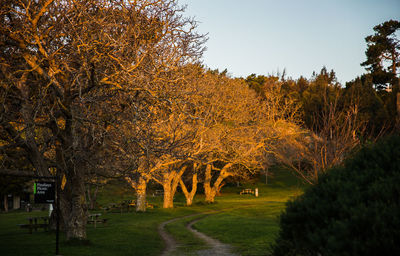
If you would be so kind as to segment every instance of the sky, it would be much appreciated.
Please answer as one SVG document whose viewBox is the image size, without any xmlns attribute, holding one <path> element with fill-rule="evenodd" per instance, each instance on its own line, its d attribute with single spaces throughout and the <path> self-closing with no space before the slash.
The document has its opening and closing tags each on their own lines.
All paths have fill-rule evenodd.
<svg viewBox="0 0 400 256">
<path fill-rule="evenodd" d="M 204 55 L 203 62 L 209 68 L 222 70 L 227 69 L 229 74 L 233 77 L 245 77 L 253 73 L 260 75 L 265 75 L 281 73 L 285 68 L 287 76 L 297 79 L 302 75 L 307 78 L 311 77 L 313 71 L 319 72 L 324 65 L 329 71 L 333 69 L 336 73 L 339 82 L 343 84 L 366 72 L 359 64 L 365 60 L 365 52 L 366 48 L 365 37 L 374 33 L 373 27 L 386 21 L 392 19 L 400 20 L 400 0 L 178 0 L 179 5 L 187 5 L 185 16 L 194 17 L 199 22 L 198 33 L 208 33 L 207 50 Z"/>
</svg>

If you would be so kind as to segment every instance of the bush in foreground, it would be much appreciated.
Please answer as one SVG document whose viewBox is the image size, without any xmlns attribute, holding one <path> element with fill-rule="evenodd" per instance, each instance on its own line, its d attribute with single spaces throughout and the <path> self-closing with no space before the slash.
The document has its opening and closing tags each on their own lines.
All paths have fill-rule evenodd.
<svg viewBox="0 0 400 256">
<path fill-rule="evenodd" d="M 273 255 L 400 255 L 400 136 L 392 136 L 381 141 L 376 144 L 362 149 L 345 163 L 343 167 L 337 167 L 330 170 L 320 179 L 318 184 L 310 188 L 300 197 L 287 203 L 286 211 L 280 216 L 280 232 L 273 250 Z"/>
</svg>

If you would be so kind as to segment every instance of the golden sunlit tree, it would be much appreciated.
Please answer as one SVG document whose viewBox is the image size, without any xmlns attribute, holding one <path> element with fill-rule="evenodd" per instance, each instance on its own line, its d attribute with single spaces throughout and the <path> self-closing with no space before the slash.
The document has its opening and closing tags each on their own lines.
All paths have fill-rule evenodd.
<svg viewBox="0 0 400 256">
<path fill-rule="evenodd" d="M 207 202 L 213 202 L 216 195 L 222 187 L 226 178 L 235 175 L 242 175 L 247 172 L 251 172 L 260 167 L 262 160 L 265 130 L 261 123 L 264 115 L 262 106 L 255 92 L 239 79 L 232 79 L 222 74 L 214 74 L 210 72 L 204 72 L 196 83 L 191 84 L 194 88 L 190 101 L 194 107 L 193 112 L 197 119 L 195 124 L 197 129 L 193 150 L 191 154 L 192 164 L 192 170 L 202 171 L 203 182 Z M 197 185 L 197 172 L 195 172 L 192 181 L 192 194 L 188 192 L 182 179 L 180 182 L 188 201 L 192 201 L 193 191 Z"/>
</svg>

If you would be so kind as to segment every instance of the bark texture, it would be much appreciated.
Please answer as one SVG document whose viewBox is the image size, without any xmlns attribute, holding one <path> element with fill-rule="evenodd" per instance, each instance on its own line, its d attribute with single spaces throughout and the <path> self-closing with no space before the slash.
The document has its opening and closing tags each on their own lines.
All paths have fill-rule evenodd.
<svg viewBox="0 0 400 256">
<path fill-rule="evenodd" d="M 80 240 L 85 240 L 87 237 L 86 233 L 87 215 L 87 206 L 85 198 L 85 190 L 84 181 L 81 172 L 73 172 L 73 171 L 66 175 L 67 177 L 67 181 L 65 185 L 64 189 L 61 193 L 60 207 L 62 220 L 64 224 L 67 240 L 75 239 Z"/>
<path fill-rule="evenodd" d="M 195 194 L 196 194 L 198 181 L 197 177 L 197 173 L 194 173 L 192 177 L 192 187 L 190 193 L 188 190 L 182 179 L 179 180 L 180 185 L 184 195 L 185 195 L 186 200 L 186 204 L 187 206 L 191 206 L 192 205 Z"/>
<path fill-rule="evenodd" d="M 205 197 L 205 201 L 208 203 L 212 203 L 215 201 L 215 197 L 220 190 L 224 184 L 222 183 L 224 179 L 232 175 L 233 174 L 228 171 L 232 164 L 228 163 L 220 170 L 217 178 L 213 184 L 211 184 L 212 182 L 212 172 L 211 174 L 212 169 L 212 165 L 210 164 L 206 165 L 205 178 L 204 185 Z"/>
<path fill-rule="evenodd" d="M 147 184 L 146 180 L 142 177 L 139 177 L 137 184 L 137 188 L 136 191 L 137 195 L 136 206 L 136 211 L 139 212 L 145 212 L 146 210 L 146 192 Z"/>
<path fill-rule="evenodd" d="M 136 200 L 136 212 L 145 212 L 146 210 L 146 199 L 147 191 L 146 193 L 147 187 L 147 179 L 141 175 L 136 180 L 130 179 L 132 178 L 126 177 L 125 179 L 136 192 L 137 199 Z"/>
<path fill-rule="evenodd" d="M 179 171 L 173 170 L 170 169 L 163 172 L 162 187 L 163 185 L 164 195 L 163 208 L 173 208 L 173 199 L 178 185 L 181 178 L 187 167 L 183 166 Z"/>
</svg>

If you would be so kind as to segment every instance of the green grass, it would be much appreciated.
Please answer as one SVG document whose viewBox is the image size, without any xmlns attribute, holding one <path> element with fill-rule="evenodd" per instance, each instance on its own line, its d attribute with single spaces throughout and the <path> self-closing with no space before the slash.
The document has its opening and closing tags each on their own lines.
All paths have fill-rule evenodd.
<svg viewBox="0 0 400 256">
<path fill-rule="evenodd" d="M 202 203 L 204 197 L 200 195 L 196 196 L 194 205 L 190 207 L 183 207 L 185 201 L 183 195 L 176 195 L 175 200 L 175 209 L 161 209 L 162 198 L 148 196 L 149 202 L 156 205 L 160 208 L 150 209 L 145 213 L 105 213 L 102 217 L 109 219 L 107 225 L 98 225 L 96 229 L 88 224 L 87 234 L 90 241 L 89 245 L 72 245 L 65 243 L 65 235 L 61 234 L 60 251 L 62 255 L 160 255 L 164 247 L 163 242 L 157 232 L 157 226 L 164 221 L 171 219 L 196 213 L 208 212 L 213 214 L 207 215 L 194 225 L 195 228 L 225 243 L 232 244 L 241 255 L 265 255 L 269 245 L 273 242 L 278 230 L 277 216 L 284 208 L 284 203 L 290 198 L 301 193 L 302 185 L 284 170 L 279 170 L 271 180 L 271 184 L 266 185 L 261 183 L 243 185 L 239 188 L 234 186 L 224 188 L 222 196 L 216 197 L 216 203 L 211 205 Z M 27 223 L 27 216 L 47 216 L 47 211 L 28 212 L 13 212 L 5 214 L 0 214 L 0 241 L 1 255 L 54 255 L 55 249 L 55 233 L 40 230 L 29 235 L 26 229 L 20 229 L 16 224 Z M 196 250 L 203 249 L 205 245 L 186 230 L 185 225 L 199 215 L 174 222 L 166 226 L 167 231 L 171 233 L 179 243 L 187 245 L 179 248 L 177 254 L 192 255 Z M 133 193 L 121 184 L 114 184 L 110 187 L 106 187 L 99 193 L 99 201 L 103 205 L 133 198 Z M 258 187 L 260 196 L 256 198 L 251 195 L 238 195 L 241 189 Z"/>
<path fill-rule="evenodd" d="M 221 242 L 233 245 L 237 250 L 240 255 L 265 255 L 269 245 L 273 242 L 279 229 L 277 223 L 277 217 L 284 208 L 284 202 L 276 202 L 260 201 L 256 204 L 251 204 L 247 207 L 234 209 L 214 215 L 212 215 L 200 221 L 194 225 L 195 228 L 202 232 L 220 240 Z"/>
</svg>

